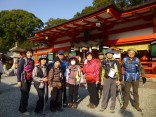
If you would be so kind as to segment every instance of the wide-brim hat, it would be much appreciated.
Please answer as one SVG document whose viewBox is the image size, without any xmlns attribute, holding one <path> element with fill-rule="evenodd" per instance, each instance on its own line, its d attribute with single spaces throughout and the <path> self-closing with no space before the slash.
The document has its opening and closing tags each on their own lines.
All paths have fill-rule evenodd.
<svg viewBox="0 0 156 117">
<path fill-rule="evenodd" d="M 114 55 L 114 51 L 111 49 L 107 49 L 106 51 L 106 55 L 108 53 L 110 53 Z"/>
<path fill-rule="evenodd" d="M 39 62 L 44 59 L 45 60 L 48 62 L 49 60 L 47 57 L 47 55 L 41 55 L 40 59 L 39 57 Z"/>
<path fill-rule="evenodd" d="M 130 48 L 127 50 L 127 54 L 129 51 L 135 51 L 133 52 L 137 53 L 137 50 L 134 48 Z"/>
</svg>

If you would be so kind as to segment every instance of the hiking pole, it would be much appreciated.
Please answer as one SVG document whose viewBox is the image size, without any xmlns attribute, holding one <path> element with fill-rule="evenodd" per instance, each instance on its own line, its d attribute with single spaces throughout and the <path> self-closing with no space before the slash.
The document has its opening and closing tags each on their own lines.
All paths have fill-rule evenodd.
<svg viewBox="0 0 156 117">
<path fill-rule="evenodd" d="M 118 99 L 120 104 L 120 108 L 123 104 L 122 95 L 122 88 L 120 83 L 118 86 L 118 92 L 119 90 L 118 95 L 119 96 Z M 117 67 L 117 64 L 114 64 L 115 71 L 116 71 L 117 78 L 118 82 L 120 78 L 119 75 L 119 71 Z"/>
<path fill-rule="evenodd" d="M 121 108 L 123 104 L 122 96 L 123 98 L 122 93 L 122 89 L 121 85 L 122 84 L 118 85 L 118 92 L 119 90 L 118 94 L 118 98 L 120 105 Z"/>
<path fill-rule="evenodd" d="M 141 112 L 142 117 L 143 117 L 143 116 L 144 112 L 143 114 L 144 104 L 144 97 L 143 99 L 144 93 L 144 84 L 143 82 L 142 89 L 142 108 L 143 108 Z"/>
<path fill-rule="evenodd" d="M 46 104 L 47 92 L 48 94 L 47 87 L 47 83 L 45 81 L 44 85 L 45 83 L 44 92 L 44 104 L 43 108 L 42 117 L 46 116 L 45 115 Z"/>
</svg>

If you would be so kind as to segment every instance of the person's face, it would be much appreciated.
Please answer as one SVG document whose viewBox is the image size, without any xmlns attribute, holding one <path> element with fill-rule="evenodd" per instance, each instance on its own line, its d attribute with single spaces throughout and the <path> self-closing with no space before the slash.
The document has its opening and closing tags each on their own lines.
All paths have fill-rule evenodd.
<svg viewBox="0 0 156 117">
<path fill-rule="evenodd" d="M 26 54 L 27 58 L 31 58 L 32 56 L 32 52 L 30 51 L 29 50 Z"/>
<path fill-rule="evenodd" d="M 41 65 L 45 65 L 47 61 L 45 60 L 47 59 L 41 59 Z"/>
<path fill-rule="evenodd" d="M 135 54 L 136 53 L 132 50 L 128 52 L 128 56 L 131 58 L 134 58 Z"/>
<path fill-rule="evenodd" d="M 104 59 L 104 55 L 99 55 L 99 59 L 102 60 Z"/>
<path fill-rule="evenodd" d="M 60 66 L 60 62 L 58 61 L 57 60 L 54 64 L 55 67 L 59 67 Z"/>
<path fill-rule="evenodd" d="M 70 63 L 72 64 L 70 65 L 75 65 L 76 63 L 76 62 L 73 58 Z"/>
<path fill-rule="evenodd" d="M 113 58 L 113 54 L 111 53 L 107 53 L 107 57 L 108 59 L 112 59 Z"/>
<path fill-rule="evenodd" d="M 61 61 L 64 57 L 64 55 L 63 54 L 59 54 L 58 56 Z"/>
<path fill-rule="evenodd" d="M 87 55 L 87 60 L 91 60 L 93 58 L 91 54 Z"/>
</svg>

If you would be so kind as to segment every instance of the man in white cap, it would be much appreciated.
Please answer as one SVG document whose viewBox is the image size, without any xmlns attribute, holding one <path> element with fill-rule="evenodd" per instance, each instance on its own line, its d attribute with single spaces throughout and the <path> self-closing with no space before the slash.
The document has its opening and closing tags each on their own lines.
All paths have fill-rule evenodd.
<svg viewBox="0 0 156 117">
<path fill-rule="evenodd" d="M 135 56 L 137 52 L 138 51 L 133 48 L 131 48 L 127 50 L 127 52 L 128 56 L 124 58 L 123 59 L 122 63 L 121 64 L 122 67 L 124 67 L 124 82 L 125 86 L 124 89 L 124 93 L 123 102 L 124 100 L 123 107 L 120 109 L 126 109 L 128 105 L 130 93 L 131 84 L 132 85 L 133 91 L 134 100 L 132 104 L 134 108 L 138 111 L 142 111 L 139 106 L 139 98 L 138 91 L 139 85 L 140 73 L 142 76 L 143 85 L 146 82 L 145 73 L 144 69 L 141 64 L 139 59 L 136 57 Z"/>
</svg>

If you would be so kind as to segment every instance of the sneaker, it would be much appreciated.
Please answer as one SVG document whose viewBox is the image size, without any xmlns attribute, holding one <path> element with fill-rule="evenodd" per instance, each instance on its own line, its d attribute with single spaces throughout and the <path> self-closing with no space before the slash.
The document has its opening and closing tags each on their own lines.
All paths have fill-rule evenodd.
<svg viewBox="0 0 156 117">
<path fill-rule="evenodd" d="M 21 114 L 28 116 L 30 115 L 30 112 L 27 111 L 22 113 Z"/>
<path fill-rule="evenodd" d="M 73 105 L 73 103 L 68 103 L 68 107 L 71 108 Z"/>
<path fill-rule="evenodd" d="M 91 103 L 90 103 L 86 106 L 89 107 L 91 106 Z"/>
<path fill-rule="evenodd" d="M 77 102 L 76 104 L 75 102 L 72 107 L 76 109 L 78 106 Z"/>
<path fill-rule="evenodd" d="M 98 105 L 91 104 L 90 107 L 92 109 L 96 108 L 97 106 Z"/>
<path fill-rule="evenodd" d="M 114 110 L 110 110 L 110 113 L 114 113 L 115 111 Z"/>
<path fill-rule="evenodd" d="M 138 107 L 134 107 L 137 111 L 141 112 L 142 110 Z"/>
<path fill-rule="evenodd" d="M 121 109 L 124 110 L 127 108 L 123 106 L 122 105 Z"/>
<path fill-rule="evenodd" d="M 99 111 L 103 112 L 105 109 L 106 108 L 101 107 Z"/>
</svg>

